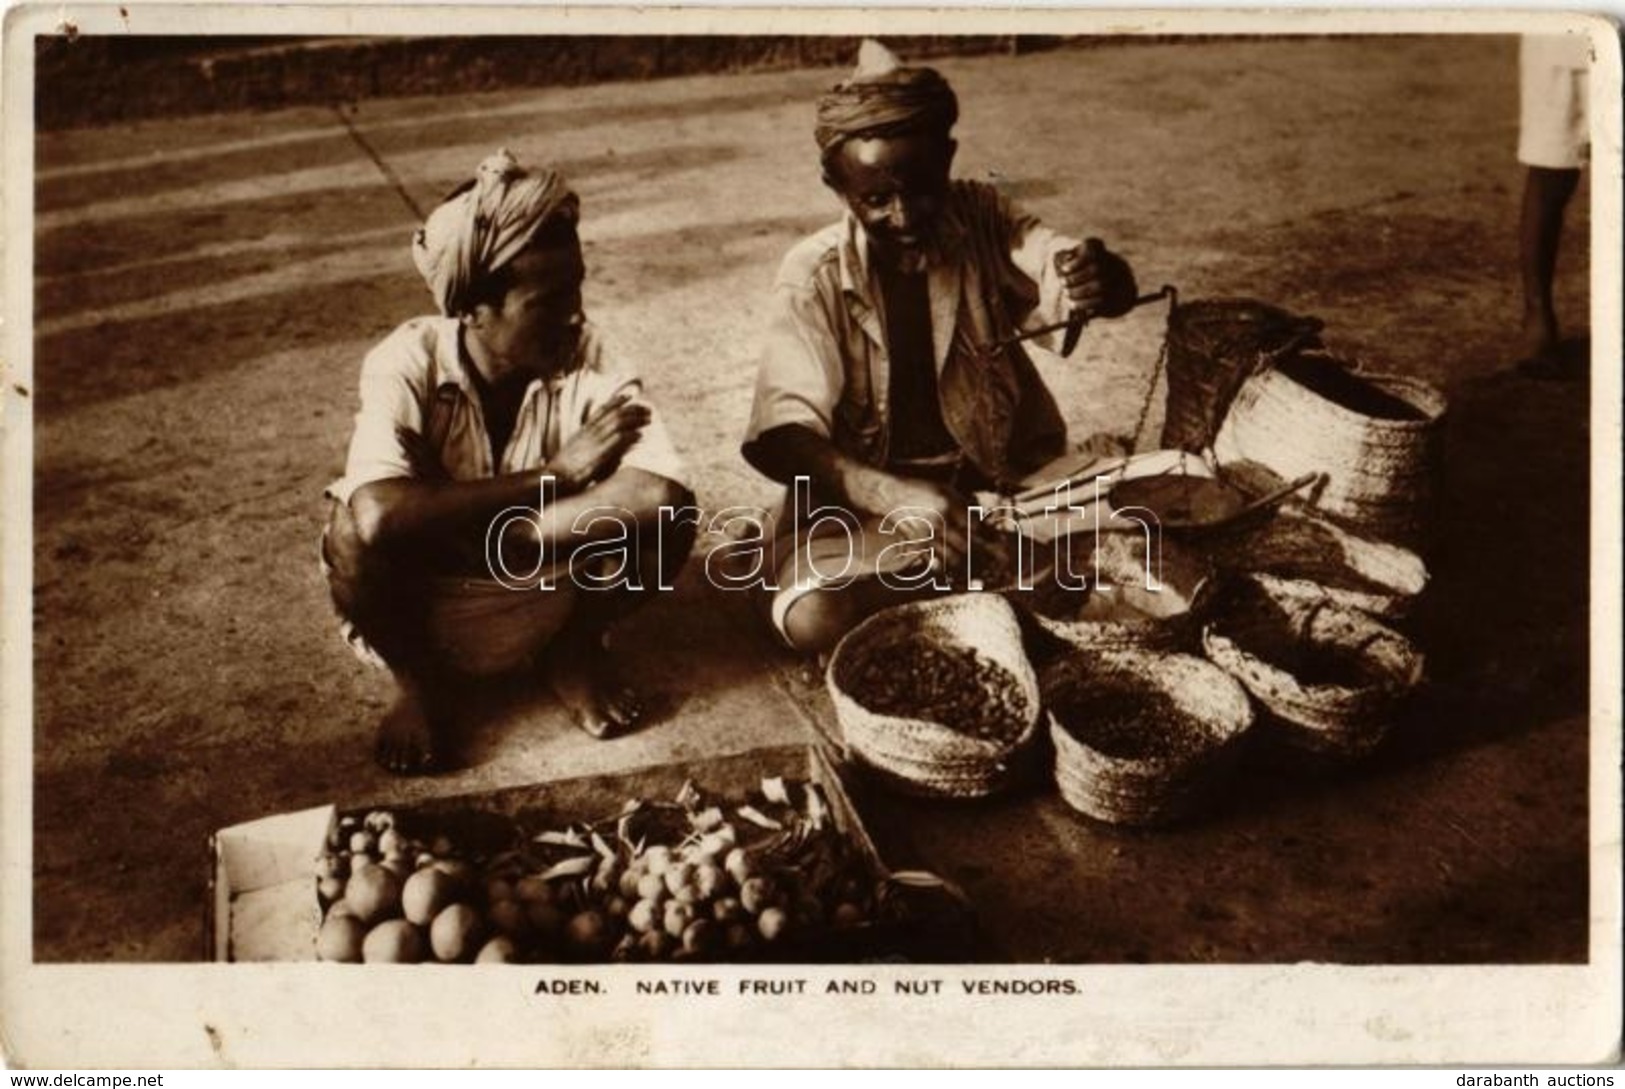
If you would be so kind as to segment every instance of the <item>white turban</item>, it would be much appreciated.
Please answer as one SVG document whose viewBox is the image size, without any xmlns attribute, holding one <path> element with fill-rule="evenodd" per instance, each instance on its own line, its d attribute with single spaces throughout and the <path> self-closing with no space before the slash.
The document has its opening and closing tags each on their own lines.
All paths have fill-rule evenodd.
<svg viewBox="0 0 1625 1089">
<path fill-rule="evenodd" d="M 414 262 L 445 315 L 465 314 L 469 306 L 468 291 L 475 281 L 497 270 L 521 252 L 543 224 L 556 215 L 565 215 L 572 224 L 577 219 L 578 199 L 558 172 L 548 170 L 526 171 L 505 148 L 482 161 L 473 182 L 436 207 L 413 239 Z"/>
</svg>

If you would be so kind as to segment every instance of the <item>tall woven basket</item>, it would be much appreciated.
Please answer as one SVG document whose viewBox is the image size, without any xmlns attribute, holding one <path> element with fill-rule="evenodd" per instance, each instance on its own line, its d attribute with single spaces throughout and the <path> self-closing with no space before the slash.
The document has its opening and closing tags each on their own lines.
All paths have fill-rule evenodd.
<svg viewBox="0 0 1625 1089">
<path fill-rule="evenodd" d="M 1166 412 L 1161 442 L 1163 449 L 1204 450 L 1210 446 L 1235 394 L 1248 377 L 1303 349 L 1318 347 L 1322 323 L 1317 319 L 1297 316 L 1279 308 L 1249 298 L 1218 298 L 1178 304 L 1169 315 L 1166 345 L 1168 384 Z"/>
<path fill-rule="evenodd" d="M 1357 533 L 1417 550 L 1423 548 L 1431 537 L 1431 517 L 1441 490 L 1443 426 L 1447 402 L 1441 391 L 1409 377 L 1353 373 L 1328 356 L 1303 357 L 1288 366 L 1256 374 L 1241 386 L 1213 444 L 1220 465 L 1251 473 L 1262 469 L 1286 481 L 1314 471 L 1328 478 L 1314 499 L 1315 506 Z"/>
<path fill-rule="evenodd" d="M 974 592 L 901 605 L 879 612 L 849 632 L 836 647 L 828 665 L 826 681 L 848 751 L 889 785 L 906 793 L 937 798 L 972 798 L 990 795 L 1014 783 L 1029 769 L 1040 710 L 1038 682 L 1023 648 L 1021 627 L 1013 608 L 997 594 Z"/>
<path fill-rule="evenodd" d="M 1208 662 L 1190 655 L 1116 651 L 1067 657 L 1046 670 L 1042 684 L 1054 744 L 1056 782 L 1066 803 L 1088 816 L 1111 823 L 1146 826 L 1172 823 L 1190 814 L 1211 798 L 1234 759 L 1238 742 L 1252 722 L 1252 708 L 1239 684 Z"/>
<path fill-rule="evenodd" d="M 1392 726 L 1399 706 L 1421 682 L 1424 656 L 1408 639 L 1362 612 L 1336 604 L 1313 584 L 1262 575 L 1230 584 L 1203 637 L 1207 657 L 1240 682 L 1264 709 L 1281 737 L 1297 747 L 1343 758 L 1359 758 L 1374 749 Z"/>
</svg>

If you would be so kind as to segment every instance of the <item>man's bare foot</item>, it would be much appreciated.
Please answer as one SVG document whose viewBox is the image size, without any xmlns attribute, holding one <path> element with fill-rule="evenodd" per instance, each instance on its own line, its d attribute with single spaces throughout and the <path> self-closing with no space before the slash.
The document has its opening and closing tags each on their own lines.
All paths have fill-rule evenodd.
<svg viewBox="0 0 1625 1089">
<path fill-rule="evenodd" d="M 420 775 L 437 770 L 436 731 L 423 695 L 417 688 L 403 685 L 395 704 L 380 721 L 377 732 L 375 759 L 385 770 L 397 775 Z"/>
<path fill-rule="evenodd" d="M 619 680 L 612 658 L 601 633 L 586 634 L 566 632 L 550 647 L 543 664 L 543 676 L 550 688 L 567 709 L 576 725 L 595 738 L 606 739 L 636 724 L 644 709 L 638 695 Z"/>
</svg>

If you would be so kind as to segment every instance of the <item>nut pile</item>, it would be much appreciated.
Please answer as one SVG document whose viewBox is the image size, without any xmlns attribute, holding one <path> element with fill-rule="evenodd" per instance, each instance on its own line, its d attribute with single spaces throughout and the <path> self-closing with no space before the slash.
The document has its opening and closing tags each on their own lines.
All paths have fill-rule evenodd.
<svg viewBox="0 0 1625 1089">
<path fill-rule="evenodd" d="M 963 735 L 996 742 L 1009 742 L 1020 736 L 1026 722 L 1026 702 L 1017 679 L 1009 671 L 970 648 L 941 646 L 927 643 L 911 643 L 863 661 L 848 678 L 847 691 L 872 712 L 934 722 Z"/>
<path fill-rule="evenodd" d="M 1204 734 L 1179 711 L 1166 696 L 1153 692 L 1102 691 L 1086 695 L 1075 692 L 1072 699 L 1061 699 L 1053 709 L 1057 719 L 1073 737 L 1105 756 L 1123 760 L 1164 762 L 1180 760 L 1200 750 L 1207 743 Z"/>
<path fill-rule="evenodd" d="M 610 819 L 531 834 L 515 821 L 513 846 L 486 859 L 472 858 L 442 834 L 429 839 L 408 834 L 397 815 L 383 811 L 342 818 L 315 866 L 323 916 L 316 949 L 319 959 L 350 962 L 541 963 L 549 962 L 746 960 L 775 955 L 870 923 L 877 906 L 876 883 L 853 844 L 836 828 L 818 787 L 770 779 L 743 805 L 713 804 L 689 783 L 675 802 L 631 801 Z"/>
</svg>

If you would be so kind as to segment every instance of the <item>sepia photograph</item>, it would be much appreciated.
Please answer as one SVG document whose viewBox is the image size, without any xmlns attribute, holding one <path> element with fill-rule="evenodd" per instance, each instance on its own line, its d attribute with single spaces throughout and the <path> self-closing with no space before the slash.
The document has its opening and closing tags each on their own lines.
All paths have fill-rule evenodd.
<svg viewBox="0 0 1625 1089">
<path fill-rule="evenodd" d="M 1617 1061 L 1620 1012 L 1620 42 L 1607 19 L 1566 14 L 953 12 L 202 7 L 20 6 L 5 27 L 4 630 L 4 971 L 0 1027 L 12 1066 L 1158 1065 Z M 430 1011 L 464 1032 L 436 1040 L 415 1028 Z M 415 1014 L 353 1028 L 380 1001 Z M 126 1029 L 86 1015 L 119 1003 Z"/>
</svg>

